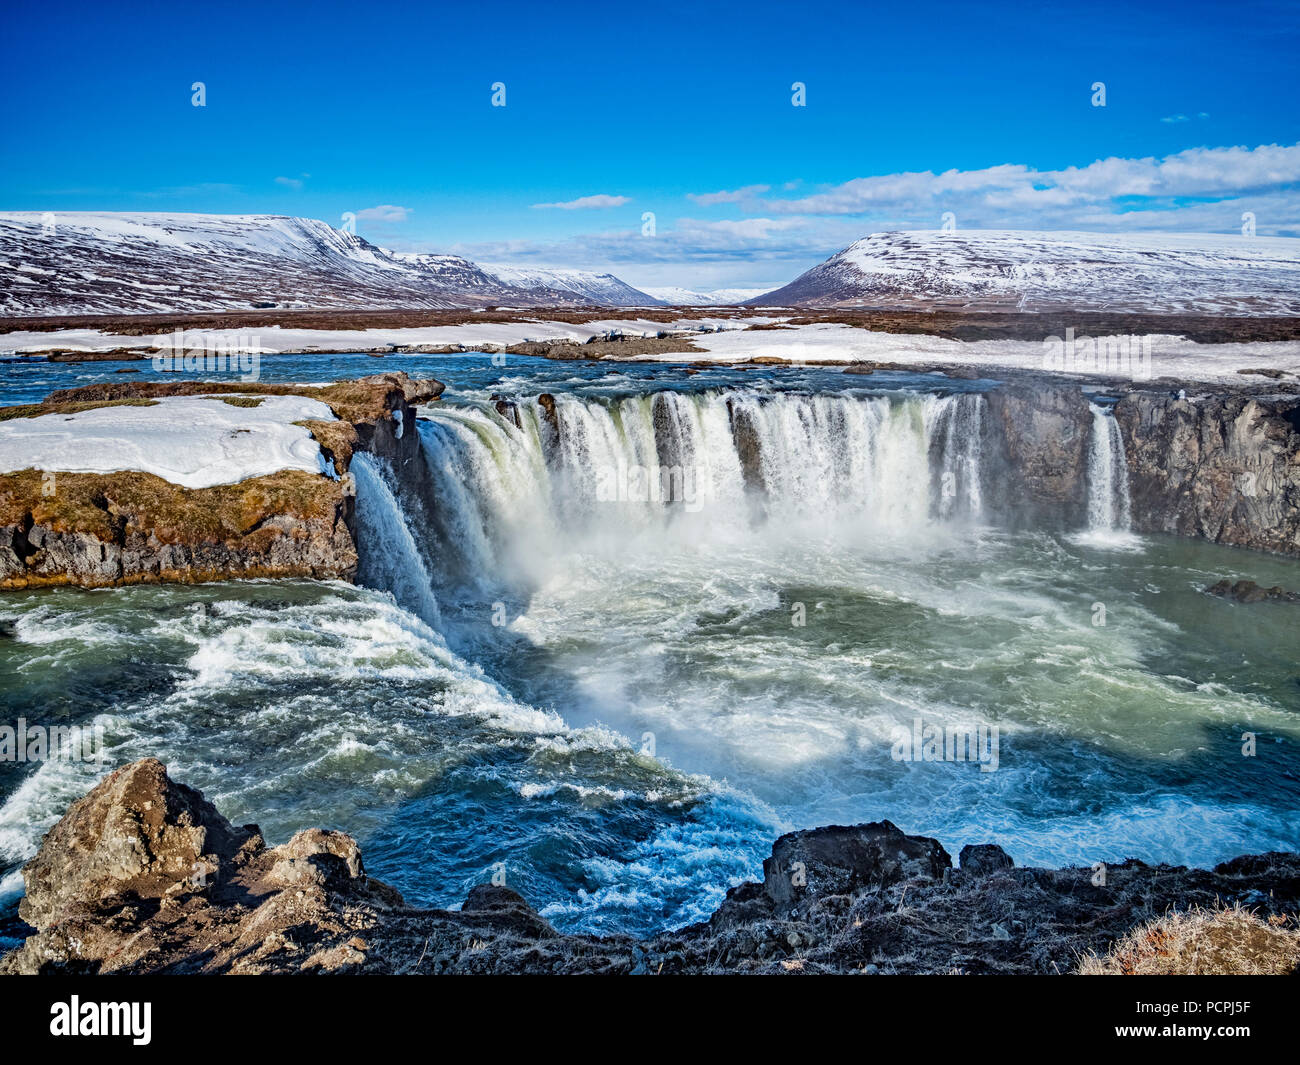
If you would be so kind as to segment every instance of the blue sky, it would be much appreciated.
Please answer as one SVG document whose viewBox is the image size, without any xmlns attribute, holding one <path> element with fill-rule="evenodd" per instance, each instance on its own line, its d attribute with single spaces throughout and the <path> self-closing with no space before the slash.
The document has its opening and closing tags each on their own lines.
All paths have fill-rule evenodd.
<svg viewBox="0 0 1300 1065">
<path fill-rule="evenodd" d="M 5 18 L 7 46 L 0 74 L 0 209 L 295 213 L 333 222 L 353 211 L 360 235 L 397 250 L 454 250 L 480 260 L 610 269 L 638 285 L 776 285 L 858 237 L 879 229 L 937 227 L 945 210 L 964 228 L 1238 231 L 1243 210 L 1253 210 L 1259 234 L 1300 235 L 1300 4 L 850 4 L 792 3 L 617 5 L 488 2 L 474 4 L 171 4 L 10 3 Z M 791 106 L 794 82 L 806 84 L 806 107 Z M 490 105 L 495 81 L 506 85 L 506 107 Z M 190 105 L 195 81 L 205 83 L 206 107 Z M 641 235 L 645 211 L 655 213 L 655 237 Z M 1097 81 L 1106 85 L 1106 107 L 1091 105 Z"/>
</svg>

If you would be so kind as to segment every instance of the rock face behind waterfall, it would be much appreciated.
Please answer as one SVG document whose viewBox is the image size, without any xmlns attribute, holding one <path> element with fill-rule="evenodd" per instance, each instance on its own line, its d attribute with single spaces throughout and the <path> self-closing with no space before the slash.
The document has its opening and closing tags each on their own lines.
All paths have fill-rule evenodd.
<svg viewBox="0 0 1300 1065">
<path fill-rule="evenodd" d="M 1166 393 L 1134 390 L 1121 398 L 1114 411 L 1124 437 L 1128 462 L 1133 526 L 1139 532 L 1166 532 L 1283 554 L 1300 555 L 1300 398 L 1285 395 L 1273 397 L 1230 395 L 1178 399 Z"/>
<path fill-rule="evenodd" d="M 1236 859 L 1209 871 L 1121 862 L 1108 866 L 1105 886 L 1096 886 L 1092 868 L 1052 870 L 1020 868 L 994 843 L 963 847 L 958 869 L 938 840 L 908 835 L 889 822 L 795 832 L 776 841 L 761 882 L 734 886 L 709 921 L 644 940 L 563 934 L 507 886 L 473 885 L 460 911 L 413 908 L 392 888 L 367 876 L 356 841 L 341 832 L 307 828 L 279 847 L 269 847 L 255 825 L 234 827 L 198 792 L 171 779 L 160 762 L 148 758 L 111 772 L 66 812 L 23 871 L 26 893 L 20 913 L 34 928 L 22 946 L 0 959 L 0 974 L 41 973 L 789 973 L 1056 973 L 1072 971 L 1084 951 L 1103 952 L 1135 926 L 1176 906 L 1246 903 L 1275 930 L 1278 972 L 1300 964 L 1293 914 L 1300 901 L 1300 855 L 1275 853 Z"/>
<path fill-rule="evenodd" d="M 1077 385 L 1004 385 L 987 395 L 990 414 L 992 446 L 984 448 L 987 460 L 985 479 L 993 513 L 1011 525 L 1062 529 L 1077 527 L 1083 522 L 1087 504 L 1087 468 L 1092 421 L 1089 405 Z"/>
</svg>

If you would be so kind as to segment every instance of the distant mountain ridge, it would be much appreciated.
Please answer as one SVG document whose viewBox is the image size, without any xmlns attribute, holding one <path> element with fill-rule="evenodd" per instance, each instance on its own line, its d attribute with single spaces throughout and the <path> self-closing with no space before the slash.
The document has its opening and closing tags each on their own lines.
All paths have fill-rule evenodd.
<svg viewBox="0 0 1300 1065">
<path fill-rule="evenodd" d="M 586 302 L 611 306 L 655 306 L 661 302 L 648 292 L 636 289 L 612 274 L 576 270 L 521 267 L 483 264 L 483 268 L 510 287 L 527 291 L 544 291 L 576 294 L 586 297 Z"/>
<path fill-rule="evenodd" d="M 768 290 L 760 288 L 735 288 L 701 291 L 678 287 L 653 287 L 643 290 L 664 304 L 678 306 L 729 306 L 738 305 L 764 294 Z"/>
<path fill-rule="evenodd" d="M 962 230 L 878 232 L 856 242 L 777 290 L 747 301 L 752 304 L 833 308 L 868 307 L 885 309 L 958 308 L 977 310 L 1071 310 L 1176 313 L 1300 315 L 1300 238 L 1173 234 L 1123 234 Z"/>
<path fill-rule="evenodd" d="M 147 214 L 74 212 L 0 212 L 0 314 L 16 316 L 235 310 L 264 306 L 283 308 L 469 308 L 491 306 L 655 306 L 659 301 L 608 274 L 499 268 L 490 271 L 458 255 L 394 253 L 315 219 L 268 215 Z"/>
</svg>

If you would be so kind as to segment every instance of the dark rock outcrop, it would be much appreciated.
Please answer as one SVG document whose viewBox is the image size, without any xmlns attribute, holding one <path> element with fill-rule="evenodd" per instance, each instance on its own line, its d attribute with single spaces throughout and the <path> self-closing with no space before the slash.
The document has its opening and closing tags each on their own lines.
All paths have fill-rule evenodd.
<svg viewBox="0 0 1300 1065">
<path fill-rule="evenodd" d="M 848 895 L 867 887 L 884 887 L 909 879 L 940 879 L 951 866 L 951 857 L 935 839 L 906 835 L 888 820 L 859 826 L 833 826 L 788 834 L 777 840 L 770 858 L 764 862 L 764 891 L 779 910 L 794 906 L 805 892 L 812 896 Z"/>
<path fill-rule="evenodd" d="M 1289 555 L 1300 555 L 1300 398 L 1291 395 L 1265 396 L 1231 394 L 1181 398 L 1162 392 L 1135 389 L 1121 398 L 1114 409 L 1125 440 L 1134 529 L 1141 532 L 1165 532 Z"/>
<path fill-rule="evenodd" d="M 984 875 L 1015 866 L 1013 860 L 1001 847 L 994 844 L 965 845 L 959 853 L 959 861 L 962 871 L 978 875 Z"/>
<path fill-rule="evenodd" d="M 128 895 L 141 900 L 156 900 L 189 884 L 196 885 L 211 876 L 215 882 L 256 830 L 233 828 L 199 792 L 170 779 L 160 761 L 147 758 L 108 776 L 87 799 L 77 802 L 47 836 L 39 853 L 27 867 L 26 893 L 20 904 L 20 917 L 38 929 L 58 925 L 80 910 L 93 910 L 118 897 Z"/>
<path fill-rule="evenodd" d="M 26 887 L 21 916 L 35 927 L 22 945 L 0 959 L 0 973 L 607 973 L 611 974 L 884 972 L 1055 973 L 1072 971 L 1082 951 L 1103 952 L 1133 927 L 1172 908 L 1242 902 L 1279 928 L 1293 927 L 1300 898 L 1300 854 L 1245 856 L 1210 870 L 1147 866 L 1135 860 L 1112 865 L 1100 887 L 1092 869 L 1019 869 L 993 844 L 965 848 L 957 870 L 937 840 L 907 835 L 889 822 L 797 832 L 780 838 L 765 866 L 765 881 L 735 886 L 709 921 L 644 940 L 563 934 L 507 886 L 475 885 L 459 912 L 411 908 L 394 889 L 367 877 L 356 841 L 339 832 L 309 828 L 279 847 L 267 848 L 256 826 L 233 827 L 198 792 L 170 780 L 160 762 L 149 759 L 115 770 L 68 810 L 23 872 Z"/>
<path fill-rule="evenodd" d="M 729 399 L 727 406 L 732 436 L 738 456 L 745 485 L 750 492 L 761 494 L 765 491 L 758 429 L 754 422 L 751 412 Z"/>
<path fill-rule="evenodd" d="M 1207 594 L 1233 599 L 1242 603 L 1253 603 L 1267 601 L 1300 602 L 1300 593 L 1286 590 L 1279 586 L 1265 588 L 1250 580 L 1239 580 L 1234 583 L 1227 579 L 1223 579 L 1204 589 Z"/>
</svg>

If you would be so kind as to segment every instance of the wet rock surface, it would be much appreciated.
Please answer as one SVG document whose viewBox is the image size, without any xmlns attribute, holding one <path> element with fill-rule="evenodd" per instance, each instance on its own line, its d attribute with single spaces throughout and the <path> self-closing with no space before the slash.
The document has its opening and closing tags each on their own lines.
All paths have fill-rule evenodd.
<svg viewBox="0 0 1300 1065">
<path fill-rule="evenodd" d="M 1087 504 L 1087 469 L 1092 419 L 1087 400 L 1078 386 L 1042 383 L 1007 384 L 987 394 L 989 416 L 986 423 L 988 466 L 984 476 L 991 505 L 1012 525 L 1072 529 L 1082 524 Z"/>
<path fill-rule="evenodd" d="M 888 822 L 796 832 L 777 840 L 762 882 L 736 885 L 709 921 L 647 939 L 569 935 L 558 931 L 507 885 L 477 884 L 458 912 L 411 907 L 395 889 L 367 877 L 357 843 L 341 832 L 309 828 L 279 847 L 268 847 L 255 826 L 234 827 L 196 791 L 171 780 L 159 761 L 148 759 L 117 769 L 71 807 L 24 870 L 23 918 L 34 927 L 22 946 L 0 959 L 0 973 L 757 973 L 1053 973 L 1074 971 L 1081 953 L 1102 952 L 1137 925 L 1174 907 L 1242 902 L 1280 927 L 1292 927 L 1300 893 L 1300 855 L 1275 853 L 1238 858 L 1211 871 L 1122 862 L 1105 869 L 1015 869 L 997 845 L 967 846 L 957 870 L 939 841 L 905 833 Z"/>
<path fill-rule="evenodd" d="M 1300 593 L 1287 590 L 1279 586 L 1265 588 L 1250 580 L 1240 580 L 1233 582 L 1224 578 L 1204 590 L 1208 594 L 1235 600 L 1242 603 L 1252 603 L 1268 601 L 1275 601 L 1300 603 Z"/>
</svg>

